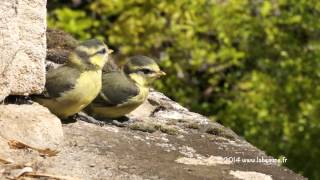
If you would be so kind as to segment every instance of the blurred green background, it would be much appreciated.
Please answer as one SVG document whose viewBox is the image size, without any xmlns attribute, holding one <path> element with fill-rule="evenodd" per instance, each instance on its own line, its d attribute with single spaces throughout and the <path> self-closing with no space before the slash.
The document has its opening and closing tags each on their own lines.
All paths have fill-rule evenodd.
<svg viewBox="0 0 320 180">
<path fill-rule="evenodd" d="M 250 142 L 275 157 L 285 156 L 288 160 L 284 165 L 311 179 L 320 179 L 320 124 L 319 120 L 320 108 L 320 1 L 316 0 L 161 0 L 75 0 L 71 1 L 55 0 L 48 0 L 48 27 L 65 30 L 80 40 L 96 37 L 102 39 L 120 55 L 124 57 L 137 54 L 143 54 L 159 59 L 163 68 L 168 73 L 167 77 L 155 84 L 156 88 L 175 100 L 194 111 L 207 115 L 212 119 L 232 128 L 235 132 L 244 137 Z"/>
</svg>

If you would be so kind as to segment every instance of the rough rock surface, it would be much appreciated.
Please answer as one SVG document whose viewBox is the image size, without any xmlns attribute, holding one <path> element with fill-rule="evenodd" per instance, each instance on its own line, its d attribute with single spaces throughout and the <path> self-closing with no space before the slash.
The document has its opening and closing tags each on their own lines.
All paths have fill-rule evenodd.
<svg viewBox="0 0 320 180">
<path fill-rule="evenodd" d="M 2 48 L 0 52 L 0 101 L 10 94 L 25 95 L 35 93 L 40 93 L 43 89 L 45 81 L 45 69 L 44 62 L 46 54 L 46 0 L 6 0 L 4 1 L 0 1 L 0 47 Z"/>
<path fill-rule="evenodd" d="M 125 179 L 150 179 L 163 180 L 182 179 L 186 180 L 207 179 L 252 179 L 271 180 L 286 179 L 290 180 L 299 179 L 306 179 L 275 163 L 259 162 L 242 162 L 241 160 L 258 158 L 267 160 L 272 158 L 239 137 L 230 130 L 216 123 L 210 121 L 201 115 L 191 112 L 157 92 L 152 92 L 147 102 L 129 116 L 128 120 L 118 121 L 114 120 L 98 121 L 84 115 L 79 115 L 76 122 L 71 122 L 63 125 L 65 136 L 60 152 L 56 155 L 51 157 L 44 157 L 31 150 L 22 149 L 18 157 L 13 163 L 8 160 L 2 160 L 8 164 L 0 164 L 0 173 L 5 177 L 16 177 L 23 172 L 30 172 L 23 175 L 31 177 L 40 177 L 45 175 L 51 177 L 62 176 L 66 179 Z M 94 122 L 95 124 L 82 121 L 79 119 Z M 239 157 L 240 161 L 230 159 Z M 21 166 L 13 166 L 18 164 Z"/>
<path fill-rule="evenodd" d="M 31 105 L 26 104 L 24 105 L 16 105 L 12 104 L 6 105 L 0 105 L 0 142 L 4 140 L 9 142 L 10 141 L 14 141 L 22 144 L 34 149 L 43 150 L 49 150 L 53 151 L 58 149 L 59 145 L 63 140 L 63 134 L 61 121 L 57 117 L 50 113 L 48 109 L 35 103 Z M 0 155 L 3 149 L 5 151 L 4 147 L 0 145 Z"/>
</svg>

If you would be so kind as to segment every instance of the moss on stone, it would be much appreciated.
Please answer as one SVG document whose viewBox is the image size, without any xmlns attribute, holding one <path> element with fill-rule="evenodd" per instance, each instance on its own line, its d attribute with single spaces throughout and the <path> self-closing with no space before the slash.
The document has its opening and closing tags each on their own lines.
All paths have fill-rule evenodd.
<svg viewBox="0 0 320 180">
<path fill-rule="evenodd" d="M 148 123 L 133 123 L 135 124 L 131 124 L 129 127 L 130 129 L 135 130 L 146 132 L 152 133 L 156 131 L 157 131 L 157 130 L 154 124 Z"/>
</svg>

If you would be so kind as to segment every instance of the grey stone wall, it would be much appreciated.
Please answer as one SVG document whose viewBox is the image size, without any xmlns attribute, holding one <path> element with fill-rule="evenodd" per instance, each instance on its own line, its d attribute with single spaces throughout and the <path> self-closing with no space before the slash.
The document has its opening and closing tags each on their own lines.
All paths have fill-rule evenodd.
<svg viewBox="0 0 320 180">
<path fill-rule="evenodd" d="M 0 45 L 1 49 L 0 54 L 0 101 L 10 94 L 17 95 L 24 95 L 40 93 L 43 90 L 45 82 L 45 68 L 46 44 L 46 0 L 4 0 L 0 2 Z"/>
</svg>

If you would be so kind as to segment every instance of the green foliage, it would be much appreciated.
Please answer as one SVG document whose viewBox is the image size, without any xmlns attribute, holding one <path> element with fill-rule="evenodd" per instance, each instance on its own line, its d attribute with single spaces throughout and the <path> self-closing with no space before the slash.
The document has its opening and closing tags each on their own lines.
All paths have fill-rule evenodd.
<svg viewBox="0 0 320 180">
<path fill-rule="evenodd" d="M 313 179 L 320 179 L 320 148 L 320 141 L 319 137 L 320 127 L 319 117 L 320 113 L 320 25 L 319 21 L 320 11 L 320 1 L 310 0 L 295 1 L 291 0 L 264 0 L 259 1 L 251 0 L 199 0 L 195 1 L 187 0 L 119 0 L 115 1 L 105 0 L 82 1 L 73 7 L 64 1 L 55 0 L 49 3 L 49 16 L 48 21 L 49 27 L 56 27 L 71 33 L 79 39 L 85 39 L 96 37 L 103 39 L 120 54 L 124 56 L 136 54 L 143 54 L 159 58 L 168 75 L 163 81 L 156 84 L 157 88 L 176 100 L 195 111 L 205 114 L 230 127 L 249 141 L 276 157 L 284 156 L 288 158 L 287 166 Z"/>
</svg>

